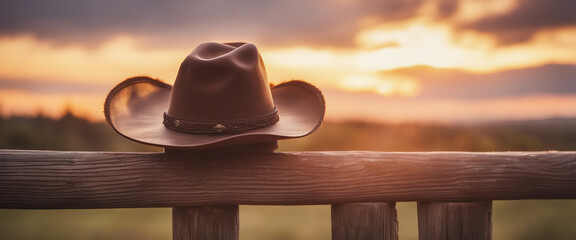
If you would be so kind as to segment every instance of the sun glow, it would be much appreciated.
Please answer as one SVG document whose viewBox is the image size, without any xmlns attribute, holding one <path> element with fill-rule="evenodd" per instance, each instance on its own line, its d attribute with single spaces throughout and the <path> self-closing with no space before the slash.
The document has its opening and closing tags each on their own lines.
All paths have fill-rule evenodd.
<svg viewBox="0 0 576 240">
<path fill-rule="evenodd" d="M 441 68 L 455 68 L 475 72 L 492 72 L 505 69 L 534 66 L 552 62 L 559 63 L 570 63 L 574 61 L 574 52 L 576 52 L 576 45 L 573 44 L 576 38 L 576 27 L 554 29 L 540 32 L 529 42 L 505 47 L 497 46 L 493 38 L 472 32 L 456 32 L 444 26 L 420 25 L 416 24 L 409 26 L 399 26 L 398 28 L 380 27 L 365 30 L 357 35 L 356 42 L 364 48 L 350 55 L 354 58 L 357 69 L 369 71 L 387 70 L 418 65 L 426 65 Z"/>
<path fill-rule="evenodd" d="M 513 9 L 520 2 L 517 0 L 465 0 L 459 2 L 460 5 L 457 14 L 457 18 L 461 21 L 470 21 L 475 20 L 488 15 L 494 15 L 505 14 Z"/>
<path fill-rule="evenodd" d="M 356 58 L 360 66 L 367 70 L 386 70 L 417 65 L 425 65 L 442 68 L 448 68 L 459 67 L 473 59 L 477 59 L 480 53 L 455 44 L 453 33 L 449 28 L 440 26 L 428 26 L 419 24 L 415 24 L 410 26 L 399 26 L 399 28 L 390 29 L 390 27 L 385 26 L 368 29 L 358 34 L 356 40 L 358 44 L 369 49 L 358 54 Z M 380 46 L 378 45 L 391 46 L 376 49 L 372 49 L 373 46 Z M 473 65 L 469 65 L 466 67 L 473 67 Z"/>
<path fill-rule="evenodd" d="M 382 73 L 393 69 L 424 65 L 440 68 L 452 68 L 481 73 L 492 72 L 505 69 L 535 66 L 549 62 L 570 63 L 574 58 L 572 52 L 576 51 L 576 46 L 571 44 L 576 37 L 576 29 L 558 29 L 536 35 L 532 42 L 506 47 L 496 47 L 492 38 L 474 33 L 454 33 L 449 27 L 426 25 L 420 22 L 403 26 L 382 26 L 365 29 L 356 36 L 357 48 L 347 49 L 320 49 L 300 47 L 275 49 L 264 49 L 263 56 L 266 62 L 270 79 L 275 82 L 295 78 L 304 79 L 323 86 L 335 86 L 346 90 L 374 92 L 386 96 L 398 95 L 407 96 L 416 96 L 420 91 L 420 85 L 416 79 L 400 79 L 396 76 L 381 77 Z M 398 79 L 392 81 L 386 79 Z"/>
<path fill-rule="evenodd" d="M 409 97 L 417 95 L 420 91 L 421 87 L 417 80 L 403 76 L 382 73 L 378 75 L 351 75 L 343 77 L 339 85 L 344 88 L 351 91 L 367 92 L 371 92 L 386 96 L 396 96 Z"/>
<path fill-rule="evenodd" d="M 53 80 L 63 82 L 116 82 L 130 76 L 146 74 L 172 79 L 176 73 L 179 63 L 187 53 L 181 50 L 168 50 L 140 49 L 131 37 L 118 37 L 95 48 L 89 48 L 72 45 L 58 46 L 48 43 L 39 41 L 31 37 L 23 36 L 16 38 L 0 38 L 0 77 L 16 79 L 30 79 L 42 81 Z"/>
</svg>

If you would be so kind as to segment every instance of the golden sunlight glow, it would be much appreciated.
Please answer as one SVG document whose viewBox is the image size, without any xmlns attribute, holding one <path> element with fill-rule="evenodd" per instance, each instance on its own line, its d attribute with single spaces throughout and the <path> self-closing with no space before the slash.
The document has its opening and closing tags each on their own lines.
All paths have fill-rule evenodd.
<svg viewBox="0 0 576 240">
<path fill-rule="evenodd" d="M 350 91 L 371 92 L 386 96 L 396 96 L 409 97 L 417 95 L 420 91 L 421 87 L 417 80 L 404 76 L 382 73 L 378 75 L 351 75 L 343 77 L 340 82 L 340 86 Z"/>
<path fill-rule="evenodd" d="M 295 48 L 273 49 L 269 52 L 261 53 L 265 59 L 266 63 L 270 63 L 282 65 L 285 67 L 296 69 L 317 68 L 322 68 L 331 67 L 335 65 L 340 57 L 337 53 L 327 50 L 318 50 L 309 48 L 301 47 L 293 47 Z"/>
<path fill-rule="evenodd" d="M 406 28 L 393 30 L 382 28 L 369 29 L 360 33 L 356 40 L 362 48 L 336 51 L 298 47 L 285 49 L 272 49 L 264 52 L 263 56 L 267 64 L 268 73 L 272 81 L 279 79 L 301 78 L 322 85 L 335 86 L 354 91 L 369 91 L 376 92 L 382 95 L 392 95 L 413 96 L 419 93 L 420 88 L 418 82 L 411 79 L 403 79 L 396 76 L 382 78 L 382 71 L 418 65 L 427 65 L 437 67 L 453 67 L 462 63 L 463 59 L 472 57 L 473 52 L 453 45 L 450 40 L 450 32 L 444 28 L 429 28 L 419 25 Z"/>
<path fill-rule="evenodd" d="M 576 46 L 574 42 L 576 39 L 576 27 L 571 28 L 564 28 L 545 31 L 536 34 L 532 41 L 526 43 L 498 49 L 488 49 L 483 52 L 479 50 L 473 59 L 463 59 L 461 63 L 454 66 L 455 67 L 467 70 L 479 72 L 490 72 L 505 69 L 535 66 L 548 63 L 560 63 L 573 64 L 575 59 Z M 477 36 L 479 39 L 483 36 Z"/>
<path fill-rule="evenodd" d="M 336 51 L 328 49 L 298 48 L 270 49 L 263 55 L 273 79 L 279 79 L 300 78 L 313 79 L 319 83 L 332 85 L 336 82 L 341 82 L 345 76 L 372 75 L 382 71 L 419 65 L 426 65 L 441 68 L 456 68 L 476 72 L 491 72 L 504 69 L 532 66 L 552 62 L 562 63 L 575 61 L 572 52 L 576 52 L 576 45 L 572 44 L 576 35 L 576 29 L 560 29 L 541 33 L 535 37 L 532 42 L 503 48 L 495 48 L 493 39 L 478 34 L 468 33 L 456 37 L 450 28 L 439 26 L 414 25 L 396 29 L 391 29 L 387 27 L 378 27 L 364 30 L 358 34 L 356 40 L 360 48 Z"/>
<path fill-rule="evenodd" d="M 454 45 L 451 41 L 451 33 L 447 28 L 418 25 L 405 28 L 392 30 L 385 28 L 370 29 L 360 33 L 357 37 L 357 42 L 362 45 L 368 47 L 384 43 L 394 43 L 398 46 L 386 47 L 380 49 L 365 51 L 356 54 L 355 59 L 361 68 L 374 71 L 381 70 L 386 70 L 417 65 L 427 65 L 437 67 L 453 67 L 459 64 L 464 58 L 469 58 L 472 53 L 471 51 Z"/>
<path fill-rule="evenodd" d="M 456 68 L 476 72 L 491 72 L 506 69 L 533 66 L 552 62 L 557 63 L 572 63 L 575 58 L 573 53 L 576 52 L 576 27 L 556 29 L 540 32 L 529 42 L 512 46 L 495 48 L 493 38 L 474 33 L 463 33 L 457 36 L 447 27 L 416 25 L 397 29 L 390 29 L 386 27 L 368 29 L 358 34 L 357 39 L 358 44 L 368 47 L 386 44 L 391 46 L 373 50 L 364 50 L 355 52 L 353 56 L 358 68 L 368 71 L 386 70 L 417 65 L 425 65 L 442 68 Z"/>
<path fill-rule="evenodd" d="M 380 80 L 373 76 L 372 76 L 350 75 L 352 76 L 348 76 L 344 77 L 340 83 L 341 86 L 352 91 L 370 91 L 370 90 L 375 88 L 376 86 L 380 84 Z"/>
<path fill-rule="evenodd" d="M 465 21 L 470 21 L 478 19 L 485 16 L 494 15 L 504 14 L 508 12 L 512 9 L 519 4 L 519 0 L 465 0 L 459 2 L 459 10 L 457 14 L 458 20 Z"/>
<path fill-rule="evenodd" d="M 72 45 L 56 46 L 37 40 L 31 37 L 20 37 L 16 38 L 0 38 L 0 77 L 22 79 L 30 79 L 43 81 L 48 80 L 67 82 L 116 82 L 130 76 L 147 74 L 164 78 L 172 79 L 175 75 L 181 60 L 186 56 L 187 52 L 180 50 L 153 50 L 137 49 L 134 41 L 127 37 L 119 37 L 96 48 L 90 49 Z"/>
</svg>

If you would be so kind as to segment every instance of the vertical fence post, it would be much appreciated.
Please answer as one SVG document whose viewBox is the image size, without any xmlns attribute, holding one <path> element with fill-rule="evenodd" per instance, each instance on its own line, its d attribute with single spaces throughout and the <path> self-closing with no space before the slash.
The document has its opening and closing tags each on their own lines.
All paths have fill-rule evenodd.
<svg viewBox="0 0 576 240">
<path fill-rule="evenodd" d="M 396 202 L 384 202 L 382 203 L 356 203 L 334 204 L 331 207 L 332 233 L 332 240 L 364 239 L 373 239 L 398 240 L 398 226 L 397 215 L 395 206 Z"/>
<path fill-rule="evenodd" d="M 483 201 L 481 202 L 455 203 L 445 202 L 417 202 L 418 218 L 419 240 L 446 240 L 459 239 L 482 240 L 490 240 L 492 237 L 492 201 Z"/>
<path fill-rule="evenodd" d="M 199 207 L 181 207 L 173 208 L 172 219 L 173 217 L 173 239 L 177 240 L 239 240 L 239 223 L 238 219 L 239 215 L 239 209 L 238 205 L 231 205 L 229 206 Z"/>
</svg>

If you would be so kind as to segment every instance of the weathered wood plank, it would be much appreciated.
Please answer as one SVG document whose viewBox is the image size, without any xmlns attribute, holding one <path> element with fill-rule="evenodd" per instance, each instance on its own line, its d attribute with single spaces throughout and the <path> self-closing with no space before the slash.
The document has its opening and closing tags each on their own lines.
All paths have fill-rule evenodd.
<svg viewBox="0 0 576 240">
<path fill-rule="evenodd" d="M 331 210 L 332 236 L 332 240 L 347 240 L 351 239 L 360 240 L 398 240 L 398 225 L 396 207 L 395 202 L 387 202 L 385 203 L 355 203 L 333 204 Z"/>
<path fill-rule="evenodd" d="M 478 240 L 488 240 L 492 239 L 492 201 L 483 201 L 481 202 L 467 202 L 463 203 L 451 202 L 418 202 L 418 219 L 419 239 L 424 240 L 457 240 L 461 239 Z"/>
<path fill-rule="evenodd" d="M 42 209 L 171 207 L 250 204 L 285 205 L 314 204 L 331 204 L 357 202 L 432 201 L 472 201 L 518 199 L 576 199 L 576 152 L 521 152 L 487 153 L 443 152 L 417 153 L 354 152 L 323 152 L 210 155 L 167 153 L 58 152 L 54 151 L 26 151 L 0 150 L 0 208 Z"/>
<path fill-rule="evenodd" d="M 233 205 L 231 206 L 218 206 L 196 207 L 181 207 L 173 208 L 173 240 L 235 240 L 239 239 L 239 209 L 238 205 Z"/>
</svg>

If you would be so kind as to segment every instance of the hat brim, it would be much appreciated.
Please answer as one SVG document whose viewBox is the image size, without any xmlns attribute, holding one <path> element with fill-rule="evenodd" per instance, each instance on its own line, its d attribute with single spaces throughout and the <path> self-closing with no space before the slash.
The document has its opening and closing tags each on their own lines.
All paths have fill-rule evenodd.
<svg viewBox="0 0 576 240">
<path fill-rule="evenodd" d="M 172 86 L 163 82 L 147 77 L 135 77 L 123 81 L 111 90 L 106 99 L 104 106 L 104 111 L 107 123 L 117 132 L 125 137 L 138 142 L 151 145 L 169 148 L 198 149 L 239 144 L 266 142 L 283 139 L 303 137 L 315 131 L 321 125 L 325 112 L 325 103 L 322 93 L 315 87 L 307 82 L 299 81 L 290 81 L 275 86 L 271 88 L 274 104 L 278 110 L 279 121 L 272 126 L 255 129 L 236 134 L 194 134 L 179 132 L 166 128 L 163 124 L 163 114 L 168 108 Z"/>
</svg>

